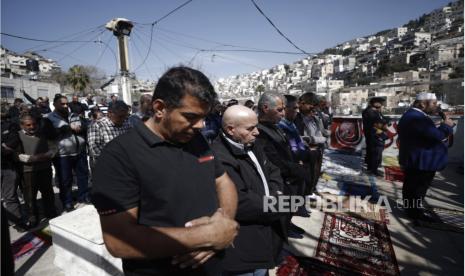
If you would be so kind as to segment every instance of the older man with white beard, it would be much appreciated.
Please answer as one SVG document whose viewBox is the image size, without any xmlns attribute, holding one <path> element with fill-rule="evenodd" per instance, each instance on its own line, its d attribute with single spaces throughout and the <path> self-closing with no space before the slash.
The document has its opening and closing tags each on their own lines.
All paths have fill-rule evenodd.
<svg viewBox="0 0 465 276">
<path fill-rule="evenodd" d="M 416 222 L 416 220 L 433 221 L 435 220 L 422 212 L 421 205 L 421 201 L 424 200 L 426 193 L 434 177 L 436 172 L 445 168 L 447 164 L 447 148 L 445 141 L 453 131 L 454 123 L 446 116 L 441 124 L 437 127 L 429 116 L 433 114 L 437 111 L 437 100 L 435 94 L 431 93 L 419 93 L 411 108 L 405 112 L 399 121 L 398 128 L 399 142 L 399 162 L 405 175 L 402 192 L 403 195 L 404 207 L 408 216 Z"/>
</svg>

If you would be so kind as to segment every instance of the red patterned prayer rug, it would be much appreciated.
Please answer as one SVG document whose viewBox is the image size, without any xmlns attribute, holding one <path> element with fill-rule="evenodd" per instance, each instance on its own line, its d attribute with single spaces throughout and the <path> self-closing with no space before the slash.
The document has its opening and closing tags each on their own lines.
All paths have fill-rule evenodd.
<svg viewBox="0 0 465 276">
<path fill-rule="evenodd" d="M 336 213 L 326 213 L 325 216 L 315 257 L 326 264 L 336 267 L 351 271 L 356 274 L 365 275 L 399 275 L 399 271 L 389 232 L 385 223 L 353 217 L 344 214 Z"/>
<path fill-rule="evenodd" d="M 385 179 L 389 181 L 396 181 L 403 182 L 405 177 L 403 171 L 397 166 L 386 166 L 384 167 L 385 171 Z"/>
</svg>

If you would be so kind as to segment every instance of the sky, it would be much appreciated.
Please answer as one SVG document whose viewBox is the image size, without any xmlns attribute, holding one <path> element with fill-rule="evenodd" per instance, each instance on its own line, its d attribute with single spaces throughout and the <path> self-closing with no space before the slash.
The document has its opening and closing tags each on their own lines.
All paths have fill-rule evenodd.
<svg viewBox="0 0 465 276">
<path fill-rule="evenodd" d="M 109 76 L 118 72 L 117 47 L 116 37 L 103 26 L 115 17 L 127 18 L 135 24 L 128 41 L 130 71 L 135 73 L 138 79 L 155 80 L 169 67 L 181 64 L 189 65 L 202 71 L 213 80 L 220 78 L 267 69 L 279 64 L 294 62 L 307 56 L 284 39 L 258 11 L 250 0 L 194 0 L 154 25 L 151 44 L 151 24 L 187 1 L 185 0 L 139 0 L 135 1 L 107 0 L 83 0 L 75 1 L 53 0 L 1 0 L 1 32 L 23 37 L 43 40 L 92 41 L 59 43 L 31 41 L 1 35 L 1 43 L 3 47 L 20 54 L 26 51 L 35 51 L 44 57 L 53 59 L 65 70 L 74 65 L 89 65 L 98 67 Z M 440 0 L 255 0 L 258 6 L 291 41 L 307 53 L 317 53 L 341 43 L 359 37 L 370 35 L 382 30 L 399 27 L 411 20 L 446 5 L 451 1 Z M 232 49 L 239 50 L 261 49 L 297 53 L 287 54 L 227 51 Z"/>
</svg>

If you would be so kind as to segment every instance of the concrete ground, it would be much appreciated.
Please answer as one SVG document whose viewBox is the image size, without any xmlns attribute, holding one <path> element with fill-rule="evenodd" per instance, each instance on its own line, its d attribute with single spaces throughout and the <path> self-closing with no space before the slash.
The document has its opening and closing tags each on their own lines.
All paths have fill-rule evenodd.
<svg viewBox="0 0 465 276">
<path fill-rule="evenodd" d="M 402 210 L 397 207 L 396 200 L 401 198 L 402 183 L 396 182 L 388 182 L 378 178 L 376 181 L 379 194 L 388 196 L 392 211 L 389 215 L 389 222 L 388 227 L 401 275 L 464 275 L 464 234 L 415 226 L 406 218 Z M 430 206 L 459 210 L 463 212 L 464 188 L 463 164 L 450 163 L 444 171 L 437 173 L 432 186 L 429 190 L 426 201 Z M 61 276 L 65 274 L 53 264 L 55 256 L 53 246 L 38 251 L 32 255 L 23 257 L 16 261 L 15 266 L 16 275 Z M 307 230 L 304 239 L 291 240 L 290 249 L 296 254 L 310 257 L 314 256 L 321 230 L 324 213 L 313 210 L 310 218 L 294 217 L 293 222 Z M 17 240 L 25 233 L 18 233 L 14 228 L 10 227 L 12 241 Z"/>
<path fill-rule="evenodd" d="M 451 231 L 439 230 L 416 226 L 406 217 L 402 209 L 396 203 L 402 196 L 402 182 L 389 182 L 377 177 L 376 182 L 379 194 L 387 196 L 393 212 L 389 214 L 389 222 L 388 226 L 395 254 L 401 275 L 464 275 L 464 234 Z M 444 171 L 437 173 L 431 188 L 429 189 L 426 200 L 429 206 L 463 211 L 464 184 L 463 165 L 450 163 Z M 303 239 L 291 239 L 289 249 L 296 255 L 311 257 L 315 256 L 315 252 L 323 223 L 324 213 L 313 209 L 310 218 L 294 217 L 293 222 L 307 231 Z"/>
</svg>

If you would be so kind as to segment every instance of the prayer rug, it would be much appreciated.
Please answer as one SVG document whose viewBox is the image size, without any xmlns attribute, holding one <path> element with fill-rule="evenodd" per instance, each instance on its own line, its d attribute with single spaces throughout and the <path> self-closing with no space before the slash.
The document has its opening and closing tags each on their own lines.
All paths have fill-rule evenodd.
<svg viewBox="0 0 465 276">
<path fill-rule="evenodd" d="M 31 255 L 35 252 L 41 248 L 50 246 L 52 243 L 50 234 L 46 227 L 33 232 L 29 232 L 24 235 L 20 238 L 12 243 L 12 249 L 15 261 L 16 260 L 24 256 Z"/>
<path fill-rule="evenodd" d="M 380 223 L 384 223 L 389 224 L 389 216 L 387 211 L 386 213 L 386 209 L 381 209 L 377 212 L 373 210 L 374 211 L 365 211 L 363 208 L 361 212 L 352 212 L 346 213 L 349 215 L 356 218 L 370 220 Z"/>
<path fill-rule="evenodd" d="M 279 266 L 276 272 L 276 276 L 324 276 L 335 275 L 342 276 L 355 275 L 350 271 L 346 270 L 325 263 L 320 260 L 313 258 L 292 256 L 286 256 Z"/>
<path fill-rule="evenodd" d="M 388 229 L 385 223 L 353 217 L 338 213 L 325 213 L 325 216 L 315 257 L 328 265 L 350 271 L 354 274 L 365 275 L 400 275 L 394 251 L 392 245 Z"/>
<path fill-rule="evenodd" d="M 403 182 L 404 180 L 404 174 L 400 167 L 396 166 L 386 166 L 384 167 L 385 171 L 385 179 L 389 181 L 396 181 Z"/>
</svg>

